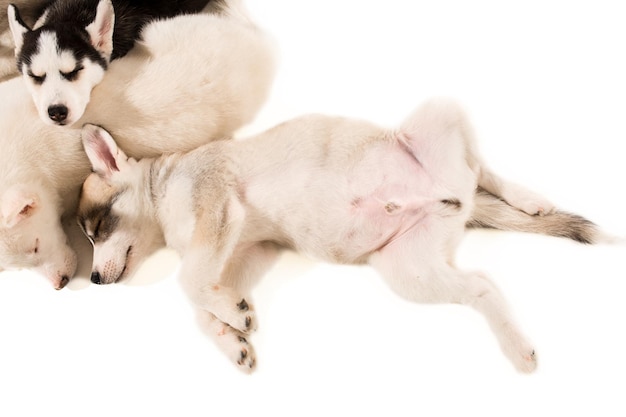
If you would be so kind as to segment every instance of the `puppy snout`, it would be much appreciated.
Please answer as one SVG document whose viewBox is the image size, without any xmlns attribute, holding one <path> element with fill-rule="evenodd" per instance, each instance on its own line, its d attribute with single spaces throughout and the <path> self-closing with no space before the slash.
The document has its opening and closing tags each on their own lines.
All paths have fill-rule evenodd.
<svg viewBox="0 0 626 417">
<path fill-rule="evenodd" d="M 94 270 L 91 274 L 91 282 L 95 284 L 101 284 L 101 276 L 99 272 L 95 271 Z"/>
<path fill-rule="evenodd" d="M 64 122 L 68 116 L 68 108 L 64 105 L 53 105 L 48 108 L 48 114 L 50 119 L 55 122 L 60 123 Z"/>
<path fill-rule="evenodd" d="M 68 284 L 70 279 L 69 276 L 65 275 L 63 275 L 62 277 L 61 275 L 60 281 L 55 285 L 55 289 L 57 290 L 61 290 L 63 288 Z"/>
</svg>

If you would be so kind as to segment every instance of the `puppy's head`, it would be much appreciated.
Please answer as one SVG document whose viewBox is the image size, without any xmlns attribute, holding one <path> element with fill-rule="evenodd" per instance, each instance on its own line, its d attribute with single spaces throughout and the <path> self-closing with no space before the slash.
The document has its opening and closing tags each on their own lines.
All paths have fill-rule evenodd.
<svg viewBox="0 0 626 417">
<path fill-rule="evenodd" d="M 56 22 L 46 22 L 46 16 L 42 16 L 43 24 L 31 30 L 20 17 L 16 6 L 10 5 L 8 9 L 9 24 L 14 41 L 17 66 L 32 96 L 39 115 L 44 122 L 54 125 L 70 125 L 81 118 L 90 99 L 91 90 L 102 80 L 113 50 L 113 39 L 114 13 L 110 0 L 101 0 L 96 11 L 95 20 L 84 28 Z"/>
<path fill-rule="evenodd" d="M 83 144 L 94 171 L 83 184 L 78 211 L 78 221 L 83 231 L 92 243 L 94 251 L 91 281 L 97 284 L 107 284 L 117 282 L 126 277 L 131 276 L 143 260 L 164 244 L 161 230 L 153 213 L 152 200 L 147 182 L 149 170 L 145 168 L 146 164 L 127 157 L 105 130 L 93 125 L 84 125 L 82 132 Z"/>
<path fill-rule="evenodd" d="M 63 230 L 54 198 L 45 187 L 39 184 L 29 184 L 13 186 L 0 195 L 0 269 L 19 269 L 26 268 L 31 269 L 47 277 L 56 289 L 60 289 L 64 287 L 75 273 L 77 262 L 75 252 L 69 247 L 66 236 Z"/>
</svg>

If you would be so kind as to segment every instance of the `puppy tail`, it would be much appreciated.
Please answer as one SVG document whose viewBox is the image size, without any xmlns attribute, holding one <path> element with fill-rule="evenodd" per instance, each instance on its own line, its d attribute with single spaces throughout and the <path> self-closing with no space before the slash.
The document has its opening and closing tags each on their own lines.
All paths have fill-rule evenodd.
<svg viewBox="0 0 626 417">
<path fill-rule="evenodd" d="M 508 204 L 503 200 L 479 187 L 476 194 L 475 205 L 471 218 L 465 225 L 469 228 L 488 228 L 509 231 L 536 233 L 551 236 L 566 238 L 585 244 L 610 243 L 617 243 L 621 240 L 603 232 L 592 222 L 578 215 L 556 210 L 546 215 L 530 215 Z"/>
</svg>

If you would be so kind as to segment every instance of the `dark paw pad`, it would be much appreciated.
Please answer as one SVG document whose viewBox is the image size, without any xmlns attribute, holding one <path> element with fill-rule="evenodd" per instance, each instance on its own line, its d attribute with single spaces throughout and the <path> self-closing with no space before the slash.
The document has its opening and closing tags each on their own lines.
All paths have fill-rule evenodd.
<svg viewBox="0 0 626 417">
<path fill-rule="evenodd" d="M 243 348 L 240 353 L 240 359 L 236 362 L 240 365 L 242 365 L 243 364 L 245 360 L 248 355 L 248 353 L 247 349 Z"/>
<path fill-rule="evenodd" d="M 249 310 L 249 306 L 245 299 L 242 299 L 240 303 L 237 304 L 237 307 L 242 311 L 247 311 Z"/>
</svg>

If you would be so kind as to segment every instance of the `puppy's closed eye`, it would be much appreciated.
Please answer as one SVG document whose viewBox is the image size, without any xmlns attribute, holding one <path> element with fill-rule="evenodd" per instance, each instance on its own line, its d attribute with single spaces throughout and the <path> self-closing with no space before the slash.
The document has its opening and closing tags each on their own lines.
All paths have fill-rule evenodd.
<svg viewBox="0 0 626 417">
<path fill-rule="evenodd" d="M 69 72 L 60 72 L 61 76 L 68 81 L 73 81 L 78 78 L 78 77 L 80 73 L 84 68 L 83 66 L 77 66 L 75 69 Z"/>
<path fill-rule="evenodd" d="M 46 78 L 46 74 L 40 75 L 35 74 L 29 70 L 28 72 L 28 76 L 32 79 L 35 84 L 40 85 L 44 82 Z"/>
</svg>

